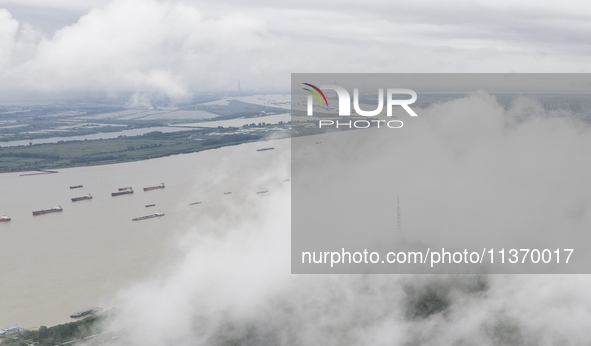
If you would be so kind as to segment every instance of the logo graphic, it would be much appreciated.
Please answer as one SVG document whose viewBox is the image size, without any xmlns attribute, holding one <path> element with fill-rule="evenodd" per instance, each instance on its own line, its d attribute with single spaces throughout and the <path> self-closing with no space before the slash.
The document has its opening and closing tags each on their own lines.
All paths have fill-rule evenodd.
<svg viewBox="0 0 591 346">
<path fill-rule="evenodd" d="M 321 94 L 324 99 L 327 109 L 328 107 L 328 103 L 326 98 L 323 92 L 317 87 L 311 84 L 307 83 L 301 83 L 308 86 L 309 86 L 313 88 Z M 313 91 L 307 88 L 303 88 L 301 89 L 306 90 L 312 93 L 319 101 L 322 107 L 322 101 L 318 95 Z"/>
<path fill-rule="evenodd" d="M 387 116 L 392 117 L 392 106 L 401 106 L 409 115 L 414 117 L 419 116 L 408 106 L 417 100 L 417 95 L 415 91 L 409 89 L 387 88 L 386 95 L 387 93 Z M 328 110 L 328 103 L 324 94 L 319 88 L 333 90 L 337 93 L 339 102 L 339 116 L 351 116 L 351 100 L 349 92 L 343 87 L 335 85 L 321 85 L 320 88 L 308 83 L 301 83 L 311 87 L 320 93 L 325 101 L 323 105 L 322 100 L 318 94 L 312 90 L 307 88 L 302 88 L 313 94 L 318 100 L 322 107 L 325 103 Z M 378 105 L 376 109 L 372 111 L 365 111 L 360 108 L 359 103 L 359 89 L 354 87 L 354 100 L 353 104 L 355 111 L 358 115 L 369 117 L 376 116 L 382 112 L 384 104 L 384 88 L 378 88 Z M 313 99 L 311 94 L 307 99 L 307 116 L 313 116 Z M 411 99 L 394 99 L 392 95 L 410 95 Z"/>
</svg>

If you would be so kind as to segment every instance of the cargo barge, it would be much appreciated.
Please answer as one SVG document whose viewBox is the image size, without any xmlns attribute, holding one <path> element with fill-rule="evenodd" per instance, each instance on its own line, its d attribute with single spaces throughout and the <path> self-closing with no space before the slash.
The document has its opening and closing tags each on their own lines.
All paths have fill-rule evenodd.
<svg viewBox="0 0 591 346">
<path fill-rule="evenodd" d="M 93 197 L 92 198 L 91 194 L 88 194 L 84 196 L 71 198 L 72 202 L 74 202 L 84 200 L 92 199 Z"/>
<path fill-rule="evenodd" d="M 82 188 L 84 186 L 82 185 L 78 185 L 74 186 L 70 186 L 70 189 Z"/>
<path fill-rule="evenodd" d="M 102 311 L 102 308 L 96 307 L 85 310 L 81 311 L 80 311 L 70 315 L 71 318 L 77 318 L 82 317 L 87 315 L 96 313 Z"/>
<path fill-rule="evenodd" d="M 156 212 L 155 214 L 147 215 L 148 216 L 143 216 L 131 219 L 133 220 L 131 221 L 137 221 L 149 219 L 153 218 L 158 217 L 164 216 L 164 213 L 160 212 Z"/>
<path fill-rule="evenodd" d="M 268 190 L 263 190 L 265 191 L 261 191 L 255 192 L 260 195 L 262 194 L 265 194 L 269 192 Z"/>
<path fill-rule="evenodd" d="M 154 204 L 147 204 L 149 205 L 145 205 L 145 207 L 153 207 L 156 205 Z"/>
<path fill-rule="evenodd" d="M 38 211 L 34 211 L 32 212 L 34 216 L 37 215 L 41 215 L 49 213 L 58 212 L 59 212 L 63 211 L 62 207 L 58 205 L 58 206 L 55 207 L 50 209 L 42 210 Z"/>
<path fill-rule="evenodd" d="M 134 192 L 135 191 L 131 188 L 123 190 L 119 190 L 118 192 L 114 192 L 110 194 L 113 196 L 118 196 L 128 194 L 133 194 Z"/>
<path fill-rule="evenodd" d="M 11 221 L 11 218 L 9 216 L 5 215 L 4 215 L 0 217 L 0 222 L 4 222 Z"/>
<path fill-rule="evenodd" d="M 257 151 L 265 151 L 272 150 L 275 148 L 273 147 L 269 147 L 265 148 L 257 149 Z"/>
<path fill-rule="evenodd" d="M 160 185 L 148 187 L 143 188 L 144 191 L 150 191 L 152 190 L 165 188 L 165 187 L 164 183 L 161 183 Z"/>
<path fill-rule="evenodd" d="M 128 190 L 133 188 L 131 186 L 127 186 L 127 187 L 118 188 L 118 191 L 123 191 Z"/>
<path fill-rule="evenodd" d="M 41 175 L 45 174 L 60 173 L 57 171 L 48 171 L 40 170 L 42 171 L 38 171 L 38 173 L 29 173 L 21 174 L 18 176 L 24 176 Z"/>
</svg>

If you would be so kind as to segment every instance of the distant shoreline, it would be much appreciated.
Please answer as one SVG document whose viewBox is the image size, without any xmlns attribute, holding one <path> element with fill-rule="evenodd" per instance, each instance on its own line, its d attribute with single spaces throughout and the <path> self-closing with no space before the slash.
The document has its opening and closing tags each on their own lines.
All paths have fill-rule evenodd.
<svg viewBox="0 0 591 346">
<path fill-rule="evenodd" d="M 48 174 L 41 172 L 67 168 L 94 166 L 140 161 L 174 155 L 197 152 L 245 143 L 285 138 L 289 137 L 289 124 L 259 124 L 246 129 L 232 128 L 209 128 L 167 133 L 156 132 L 130 137 L 121 137 L 109 139 L 82 141 L 68 141 L 27 146 L 11 147 L 0 147 L 0 173 L 31 172 L 40 172 L 31 174 Z"/>
</svg>

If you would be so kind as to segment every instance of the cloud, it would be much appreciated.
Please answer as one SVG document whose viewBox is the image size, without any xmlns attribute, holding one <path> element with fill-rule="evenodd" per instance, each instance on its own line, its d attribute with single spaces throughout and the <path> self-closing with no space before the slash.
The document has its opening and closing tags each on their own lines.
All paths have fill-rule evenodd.
<svg viewBox="0 0 591 346">
<path fill-rule="evenodd" d="M 588 49 L 586 42 L 590 29 L 588 11 L 568 5 L 536 4 L 534 12 L 526 5 L 504 2 L 499 3 L 455 1 L 443 3 L 426 1 L 408 4 L 373 1 L 368 3 L 304 1 L 289 5 L 269 1 L 243 2 L 225 1 L 213 3 L 194 1 L 116 0 L 107 3 L 100 2 L 74 23 L 68 23 L 74 4 L 70 2 L 49 2 L 55 11 L 63 9 L 65 26 L 54 32 L 41 32 L 34 22 L 23 22 L 19 29 L 6 11 L 2 12 L 1 36 L 2 48 L 0 74 L 9 90 L 90 90 L 155 92 L 182 99 L 196 92 L 236 89 L 237 80 L 241 80 L 245 91 L 259 92 L 275 88 L 288 90 L 290 72 L 587 72 Z M 26 9 L 37 10 L 40 3 L 30 1 L 19 6 L 18 13 L 25 18 Z M 6 2 L 5 7 L 17 9 L 14 2 Z M 21 42 L 28 48 L 19 50 Z"/>
<path fill-rule="evenodd" d="M 39 43 L 33 58 L 14 64 L 6 71 L 7 77 L 17 85 L 24 88 L 48 90 L 58 89 L 131 90 L 159 92 L 169 97 L 178 99 L 188 96 L 191 90 L 216 90 L 228 83 L 230 78 L 234 86 L 242 69 L 250 74 L 257 73 L 262 69 L 245 56 L 244 65 L 236 63 L 236 53 L 262 50 L 264 43 L 259 36 L 264 32 L 264 24 L 237 14 L 231 14 L 218 18 L 205 18 L 196 8 L 176 3 L 160 3 L 153 1 L 124 0 L 111 3 L 100 9 L 94 9 L 74 24 L 59 30 L 50 38 L 44 37 Z M 12 29 L 3 36 L 5 41 L 10 42 L 16 30 Z"/>
<path fill-rule="evenodd" d="M 10 64 L 12 58 L 11 53 L 14 49 L 15 42 L 14 38 L 16 34 L 19 25 L 17 21 L 13 19 L 8 11 L 0 8 L 0 69 L 4 68 Z"/>
<path fill-rule="evenodd" d="M 122 330 L 118 345 L 167 344 L 186 345 L 455 345 L 520 345 L 585 344 L 591 342 L 585 327 L 589 322 L 591 299 L 587 293 L 591 278 L 586 275 L 290 275 L 291 194 L 288 185 L 272 188 L 272 196 L 224 206 L 223 217 L 212 215 L 209 221 L 195 225 L 179 243 L 180 259 L 157 270 L 152 278 L 122 290 L 115 303 L 119 314 L 104 330 Z M 588 230 L 591 223 L 591 204 L 582 185 L 591 170 L 587 157 L 591 141 L 589 126 L 573 119 L 564 110 L 547 112 L 532 98 L 518 98 L 505 110 L 492 95 L 479 91 L 466 97 L 430 106 L 420 112 L 419 121 L 393 136 L 372 135 L 373 152 L 385 162 L 380 146 L 385 146 L 397 159 L 396 179 L 386 180 L 404 195 L 404 227 L 408 235 L 445 227 L 473 231 L 475 226 L 492 242 L 501 237 L 549 230 Z M 386 177 L 392 171 L 374 166 L 373 157 L 360 160 L 352 145 L 338 143 L 341 152 L 353 157 L 359 171 L 384 172 Z M 260 177 L 258 182 L 282 181 L 289 167 L 289 157 L 283 157 Z M 220 165 L 219 170 L 207 169 L 197 181 L 223 181 L 230 178 L 228 165 Z M 377 172 L 372 179 L 386 181 Z M 334 175 L 331 179 L 342 188 L 341 182 Z M 331 143 L 328 136 L 322 140 L 323 146 Z"/>
</svg>

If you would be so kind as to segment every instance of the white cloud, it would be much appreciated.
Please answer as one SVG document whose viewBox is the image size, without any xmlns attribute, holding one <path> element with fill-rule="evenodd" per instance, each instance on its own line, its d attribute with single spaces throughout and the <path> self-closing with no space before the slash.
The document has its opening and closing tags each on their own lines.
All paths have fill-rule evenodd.
<svg viewBox="0 0 591 346">
<path fill-rule="evenodd" d="M 228 204 L 222 217 L 212 217 L 210 222 L 201 222 L 189 231 L 179 251 L 184 255 L 150 279 L 123 290 L 116 303 L 120 314 L 105 330 L 121 330 L 120 345 L 395 345 L 585 345 L 591 342 L 585 327 L 589 322 L 591 277 L 584 275 L 290 275 L 290 190 L 284 184 L 263 200 Z M 404 196 L 405 208 L 405 233 L 412 237 L 425 231 L 431 238 L 435 230 L 458 229 L 463 237 L 471 234 L 487 239 L 489 245 L 504 237 L 519 238 L 527 234 L 525 244 L 549 231 L 586 231 L 591 223 L 591 203 L 585 186 L 591 167 L 587 158 L 591 142 L 589 125 L 544 111 L 534 99 L 517 99 L 507 111 L 492 95 L 480 92 L 461 99 L 434 105 L 421 111 L 420 121 L 397 135 L 372 134 L 373 141 L 363 147 L 363 156 L 358 155 L 356 141 L 342 142 L 327 134 L 322 145 L 335 145 L 341 154 L 339 160 L 351 160 L 355 177 L 371 171 L 373 181 L 386 182 Z M 274 161 L 276 167 L 264 171 L 260 181 L 280 181 L 285 175 L 288 157 Z M 220 170 L 209 168 L 198 177 L 198 182 L 231 179 L 227 166 L 220 165 Z M 355 188 L 333 175 L 315 174 L 314 181 L 330 182 L 349 195 Z M 322 166 L 330 166 L 339 155 L 326 155 Z M 344 231 L 334 220 L 331 224 L 340 233 Z M 362 222 L 371 229 L 371 220 Z"/>
<path fill-rule="evenodd" d="M 33 58 L 13 64 L 7 73 L 11 81 L 21 87 L 35 89 L 94 89 L 155 91 L 174 98 L 186 97 L 192 89 L 210 87 L 214 89 L 224 87 L 230 78 L 234 86 L 240 72 L 244 70 L 249 74 L 259 73 L 262 68 L 249 55 L 258 55 L 267 43 L 259 36 L 264 30 L 262 23 L 238 14 L 231 14 L 218 18 L 206 18 L 195 8 L 176 3 L 158 3 L 154 1 L 125 0 L 111 3 L 104 8 L 92 10 L 77 22 L 58 31 L 50 38 L 44 37 L 36 48 L 36 53 Z M 15 34 L 15 29 L 11 29 L 3 41 L 11 42 Z M 238 58 L 239 54 L 245 54 L 243 65 Z"/>
<path fill-rule="evenodd" d="M 3 10 L 0 21 L 0 33 L 3 85 L 26 90 L 61 90 L 84 89 L 116 91 L 120 90 L 158 92 L 177 99 L 204 90 L 235 89 L 238 78 L 243 82 L 244 90 L 259 91 L 271 88 L 272 83 L 281 89 L 288 89 L 290 72 L 583 72 L 588 70 L 589 11 L 565 5 L 542 4 L 531 10 L 527 4 L 453 1 L 447 2 L 392 3 L 377 1 L 363 2 L 300 2 L 290 5 L 264 1 L 245 3 L 228 1 L 215 3 L 187 1 L 117 0 L 108 3 L 96 2 L 94 8 L 76 22 L 53 33 L 44 33 L 44 39 L 30 40 L 31 25 L 21 25 L 19 35 L 15 21 Z M 42 3 L 65 10 L 77 6 L 72 2 Z M 31 1 L 21 5 L 33 8 L 42 4 Z M 25 43 L 28 48 L 19 50 L 18 45 Z M 5 2 L 8 9 L 15 2 Z"/>
<path fill-rule="evenodd" d="M 15 41 L 14 39 L 19 25 L 17 21 L 13 19 L 9 12 L 3 9 L 0 9 L 0 69 L 4 68 L 11 62 L 12 54 L 15 45 Z"/>
</svg>

